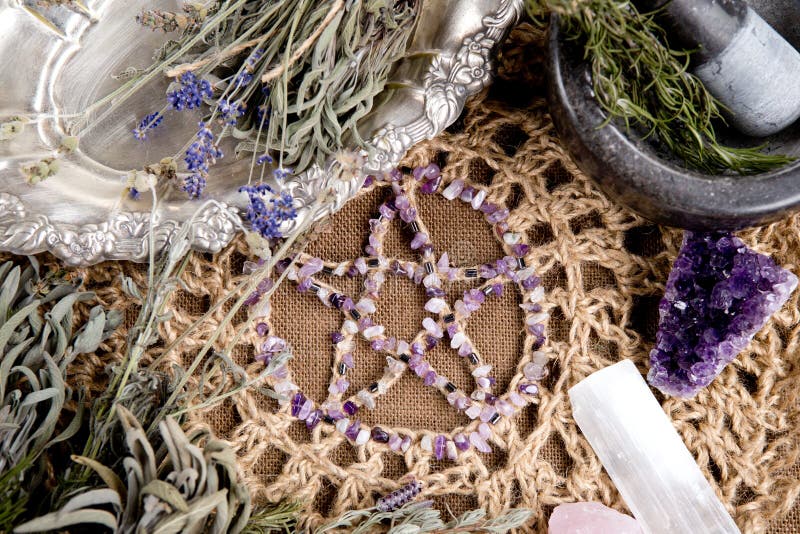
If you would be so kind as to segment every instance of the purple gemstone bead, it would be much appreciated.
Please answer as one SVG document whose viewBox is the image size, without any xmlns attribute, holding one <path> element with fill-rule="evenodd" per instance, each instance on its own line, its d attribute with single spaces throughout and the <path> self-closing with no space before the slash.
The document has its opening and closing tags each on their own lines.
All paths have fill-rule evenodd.
<svg viewBox="0 0 800 534">
<path fill-rule="evenodd" d="M 477 432 L 472 432 L 470 435 L 470 441 L 473 446 L 480 452 L 485 453 L 491 453 L 491 448 L 483 437 Z"/>
<path fill-rule="evenodd" d="M 312 411 L 314 406 L 313 402 L 308 398 L 303 404 L 298 413 L 296 417 L 301 420 L 308 418 Z"/>
<path fill-rule="evenodd" d="M 364 182 L 361 188 L 367 188 L 372 185 L 375 181 L 375 176 L 373 175 L 367 175 Z"/>
<path fill-rule="evenodd" d="M 432 298 L 436 297 L 440 298 L 446 296 L 446 292 L 438 287 L 433 286 L 426 288 L 426 296 Z"/>
<path fill-rule="evenodd" d="M 466 435 L 462 433 L 458 433 L 452 438 L 457 448 L 461 451 L 465 451 L 470 448 L 470 444 L 469 440 Z"/>
<path fill-rule="evenodd" d="M 345 436 L 352 441 L 355 441 L 357 437 L 360 430 L 360 420 L 356 420 L 345 430 Z"/>
<path fill-rule="evenodd" d="M 428 372 L 430 369 L 430 367 L 428 363 L 424 361 L 421 361 L 414 369 L 415 374 L 420 377 L 424 377 Z"/>
<path fill-rule="evenodd" d="M 371 436 L 372 440 L 381 443 L 388 443 L 390 438 L 388 433 L 379 427 L 373 427 L 371 431 Z"/>
<path fill-rule="evenodd" d="M 350 385 L 350 383 L 347 379 L 341 378 L 339 378 L 335 383 L 336 388 L 339 394 L 340 393 L 341 394 L 346 392 Z"/>
<path fill-rule="evenodd" d="M 341 343 L 344 339 L 344 335 L 339 332 L 332 332 L 331 335 L 331 340 L 333 344 Z"/>
<path fill-rule="evenodd" d="M 403 221 L 407 223 L 410 223 L 416 220 L 417 215 L 417 211 L 414 207 L 400 210 L 400 216 Z"/>
<path fill-rule="evenodd" d="M 417 232 L 409 245 L 412 250 L 416 250 L 426 243 L 428 239 L 428 235 L 422 232 Z"/>
<path fill-rule="evenodd" d="M 430 351 L 431 350 L 436 347 L 439 341 L 440 340 L 432 335 L 427 335 L 425 338 L 426 346 L 426 350 Z"/>
<path fill-rule="evenodd" d="M 540 285 L 541 281 L 539 277 L 534 275 L 523 280 L 522 285 L 525 290 L 530 290 L 534 289 Z"/>
<path fill-rule="evenodd" d="M 344 412 L 349 416 L 353 416 L 358 410 L 358 406 L 354 403 L 353 402 L 348 400 L 344 403 L 342 409 L 343 407 Z"/>
<path fill-rule="evenodd" d="M 256 327 L 256 331 L 257 335 L 261 337 L 265 337 L 269 332 L 269 326 L 264 322 L 259 322 Z"/>
<path fill-rule="evenodd" d="M 523 257 L 528 253 L 530 249 L 529 245 L 522 243 L 518 243 L 512 246 L 512 250 L 513 254 L 517 257 Z"/>
<path fill-rule="evenodd" d="M 316 410 L 312 411 L 310 415 L 306 418 L 305 422 L 308 430 L 311 431 L 318 425 L 321 419 L 322 415 L 321 410 Z"/>
<path fill-rule="evenodd" d="M 423 355 L 424 353 L 424 345 L 421 343 L 417 341 L 418 342 L 414 342 L 411 346 L 411 352 L 414 354 L 419 355 Z"/>
<path fill-rule="evenodd" d="M 495 403 L 495 407 L 498 412 L 505 417 L 510 417 L 514 415 L 514 407 L 508 402 L 499 398 Z"/>
<path fill-rule="evenodd" d="M 301 293 L 303 293 L 307 292 L 310 288 L 313 282 L 311 278 L 305 278 L 301 280 L 301 282 L 296 286 L 296 290 Z"/>
<path fill-rule="evenodd" d="M 446 438 L 442 435 L 438 435 L 434 441 L 434 454 L 437 460 L 442 460 L 445 454 Z"/>
<path fill-rule="evenodd" d="M 399 451 L 402 443 L 402 440 L 399 435 L 395 434 L 392 434 L 390 438 L 388 443 L 391 450 L 395 451 Z"/>
<path fill-rule="evenodd" d="M 487 221 L 492 224 L 498 223 L 506 219 L 509 215 L 509 209 L 500 209 L 496 211 L 487 216 Z"/>
<path fill-rule="evenodd" d="M 332 293 L 328 298 L 329 302 L 337 309 L 341 309 L 344 304 L 346 298 L 344 295 L 337 293 Z"/>
<path fill-rule="evenodd" d="M 442 178 L 441 176 L 437 176 L 436 178 L 432 178 L 427 181 L 420 187 L 420 191 L 424 194 L 432 194 L 436 192 L 441 184 Z"/>
<path fill-rule="evenodd" d="M 429 372 L 425 374 L 425 377 L 423 383 L 427 386 L 431 386 L 435 383 L 437 378 L 437 374 L 433 371 L 429 371 Z"/>
<path fill-rule="evenodd" d="M 519 393 L 530 395 L 534 395 L 538 394 L 539 389 L 536 384 L 526 383 L 521 383 L 518 387 Z"/>
<path fill-rule="evenodd" d="M 482 422 L 487 422 L 491 420 L 497 412 L 492 406 L 486 405 L 482 410 L 480 414 L 480 418 Z"/>
<path fill-rule="evenodd" d="M 379 213 L 384 217 L 389 220 L 393 219 L 395 215 L 394 210 L 392 210 L 389 206 L 385 204 L 381 204 L 379 208 Z"/>
<path fill-rule="evenodd" d="M 298 278 L 303 279 L 312 276 L 323 269 L 323 263 L 321 259 L 315 257 L 312 258 L 301 267 L 298 272 Z"/>
<path fill-rule="evenodd" d="M 383 351 L 386 347 L 386 340 L 382 338 L 375 338 L 377 339 L 372 340 L 371 345 L 372 350 L 379 351 Z"/>
<path fill-rule="evenodd" d="M 302 393 L 298 392 L 293 396 L 291 404 L 291 414 L 293 417 L 297 417 L 306 401 L 306 397 Z"/>
<path fill-rule="evenodd" d="M 347 368 L 351 369 L 355 368 L 355 365 L 352 353 L 346 353 L 341 356 L 341 361 Z"/>
</svg>

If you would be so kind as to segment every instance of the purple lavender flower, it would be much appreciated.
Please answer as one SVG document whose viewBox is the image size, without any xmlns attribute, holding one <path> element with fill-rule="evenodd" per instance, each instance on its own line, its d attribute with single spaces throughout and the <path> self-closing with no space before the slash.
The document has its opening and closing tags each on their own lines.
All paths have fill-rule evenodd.
<svg viewBox="0 0 800 534">
<path fill-rule="evenodd" d="M 209 98 L 214 94 L 209 81 L 198 78 L 193 72 L 186 72 L 179 78 L 180 86 L 178 90 L 167 92 L 167 101 L 173 109 L 180 111 L 184 109 L 192 109 L 199 108 L 202 103 L 204 98 Z"/>
<path fill-rule="evenodd" d="M 382 512 L 392 511 L 401 507 L 413 500 L 422 490 L 422 482 L 413 480 L 399 489 L 379 499 L 376 504 L 377 509 Z"/>
<path fill-rule="evenodd" d="M 247 86 L 251 82 L 253 78 L 252 73 L 246 70 L 239 72 L 234 79 L 234 83 L 238 89 L 239 88 Z"/>
<path fill-rule="evenodd" d="M 155 112 L 148 115 L 140 121 L 137 127 L 132 130 L 135 138 L 138 140 L 145 140 L 147 136 L 147 130 L 154 129 L 161 124 L 163 117 L 159 112 Z"/>
<path fill-rule="evenodd" d="M 181 189 L 187 193 L 190 198 L 199 198 L 202 194 L 206 185 L 206 180 L 201 174 L 193 174 L 184 178 L 184 183 Z"/>
<path fill-rule="evenodd" d="M 256 161 L 257 165 L 263 165 L 264 163 L 271 164 L 273 163 L 273 159 L 270 155 L 265 153 L 259 156 L 258 157 Z"/>
<path fill-rule="evenodd" d="M 239 189 L 240 192 L 247 193 L 250 201 L 246 216 L 253 229 L 267 239 L 276 239 L 282 237 L 280 227 L 283 222 L 293 220 L 297 215 L 293 197 L 287 192 L 276 194 L 274 190 L 266 184 L 262 183 L 252 186 L 244 186 Z"/>
<path fill-rule="evenodd" d="M 182 189 L 188 193 L 190 197 L 197 198 L 201 195 L 205 187 L 209 168 L 213 164 L 224 155 L 214 141 L 214 135 L 202 120 L 198 125 L 197 140 L 190 145 L 186 152 L 184 159 L 188 169 L 192 174 L 184 179 L 184 184 Z"/>
<path fill-rule="evenodd" d="M 727 232 L 697 233 L 686 231 L 682 247 L 668 279 L 664 297 L 659 305 L 660 319 L 655 345 L 650 354 L 649 382 L 665 393 L 681 397 L 691 397 L 708 384 L 745 348 L 756 332 L 762 328 L 770 316 L 783 305 L 797 285 L 797 276 L 777 266 L 772 259 L 747 248 L 741 240 Z"/>
<path fill-rule="evenodd" d="M 217 108 L 220 113 L 225 124 L 235 126 L 239 117 L 243 116 L 245 112 L 244 106 L 239 101 L 232 102 L 227 99 L 221 99 L 218 103 Z"/>
</svg>

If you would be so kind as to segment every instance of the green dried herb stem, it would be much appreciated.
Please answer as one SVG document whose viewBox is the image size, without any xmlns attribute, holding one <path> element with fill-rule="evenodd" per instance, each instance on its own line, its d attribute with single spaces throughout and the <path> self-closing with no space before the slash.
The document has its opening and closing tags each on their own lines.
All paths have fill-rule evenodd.
<svg viewBox="0 0 800 534">
<path fill-rule="evenodd" d="M 345 2 L 341 0 L 262 0 L 239 6 L 224 17 L 210 17 L 195 29 L 189 28 L 165 51 L 172 58 L 157 67 L 173 77 L 192 69 L 197 74 L 213 74 L 223 80 L 246 70 L 253 75 L 254 82 L 241 89 L 231 82 L 219 98 L 240 101 L 247 105 L 247 117 L 236 127 L 246 140 L 239 144 L 236 151 L 277 152 L 282 166 L 293 166 L 298 173 L 314 164 L 323 165 L 330 155 L 346 145 L 363 146 L 355 125 L 372 109 L 374 98 L 384 89 L 393 64 L 403 57 L 417 20 L 419 0 L 396 2 L 388 0 L 373 0 L 369 2 Z M 198 34 L 213 35 L 214 46 L 195 46 Z M 260 57 L 254 65 L 246 65 L 249 54 L 258 49 Z M 268 112 L 263 126 L 256 116 L 259 108 Z M 261 89 L 261 83 L 268 83 L 270 91 L 266 98 Z"/>
<path fill-rule="evenodd" d="M 720 105 L 699 80 L 687 71 L 691 52 L 671 49 L 664 45 L 665 35 L 652 14 L 640 14 L 629 0 L 527 0 L 528 13 L 539 19 L 549 13 L 560 15 L 564 33 L 584 45 L 584 57 L 590 63 L 594 90 L 598 101 L 610 117 L 624 121 L 629 131 L 636 129 L 643 131 L 689 165 L 713 175 L 731 171 L 741 174 L 762 173 L 785 165 L 794 160 L 786 156 L 762 153 L 762 147 L 740 148 L 725 146 L 718 142 L 713 122 L 722 119 Z"/>
</svg>

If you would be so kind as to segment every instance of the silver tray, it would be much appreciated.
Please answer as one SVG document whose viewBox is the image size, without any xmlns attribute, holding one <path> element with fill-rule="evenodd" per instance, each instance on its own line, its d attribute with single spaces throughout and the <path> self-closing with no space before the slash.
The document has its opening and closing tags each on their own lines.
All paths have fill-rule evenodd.
<svg viewBox="0 0 800 534">
<path fill-rule="evenodd" d="M 84 265 L 112 259 L 147 260 L 151 216 L 150 201 L 123 198 L 123 174 L 178 150 L 195 131 L 197 118 L 187 114 L 171 116 L 169 130 L 143 144 L 134 139 L 130 129 L 138 118 L 152 111 L 152 102 L 162 100 L 169 80 L 157 79 L 81 137 L 79 149 L 62 159 L 59 174 L 31 187 L 20 173 L 20 165 L 51 155 L 63 136 L 65 116 L 77 113 L 122 84 L 112 75 L 149 65 L 154 51 L 167 39 L 163 34 L 149 31 L 136 24 L 134 17 L 144 6 L 175 10 L 177 1 L 130 2 L 121 0 L 86 1 L 87 13 L 61 6 L 43 8 L 33 0 L 0 0 L 0 123 L 10 116 L 23 115 L 34 119 L 17 138 L 0 142 L 0 249 L 24 255 L 48 250 L 72 265 Z M 433 137 L 457 119 L 468 96 L 481 90 L 490 80 L 490 52 L 520 15 L 522 0 L 423 0 L 423 11 L 409 51 L 437 51 L 433 54 L 401 61 L 392 77 L 403 88 L 390 91 L 358 126 L 374 148 L 366 169 L 371 172 L 393 168 L 413 144 Z M 246 205 L 246 196 L 236 191 L 246 181 L 249 161 L 227 157 L 213 167 L 205 195 L 213 200 L 192 222 L 191 245 L 195 250 L 217 252 L 235 236 L 242 223 L 237 212 Z M 299 215 L 292 225 L 336 211 L 361 187 L 360 180 L 333 181 L 323 168 L 315 167 L 280 186 L 294 196 Z M 160 201 L 155 220 L 154 242 L 158 248 L 165 247 L 178 227 L 193 216 L 202 202 L 172 195 Z M 334 185 L 336 200 L 324 209 L 313 209 L 311 203 L 319 190 Z M 45 20 L 36 17 L 25 7 L 36 9 Z"/>
</svg>

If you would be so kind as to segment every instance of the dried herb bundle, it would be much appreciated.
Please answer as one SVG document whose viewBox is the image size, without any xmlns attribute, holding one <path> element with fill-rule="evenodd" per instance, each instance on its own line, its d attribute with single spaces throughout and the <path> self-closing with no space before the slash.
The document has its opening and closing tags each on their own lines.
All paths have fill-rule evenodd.
<svg viewBox="0 0 800 534">
<path fill-rule="evenodd" d="M 127 80 L 119 89 L 89 107 L 70 128 L 76 135 L 88 126 L 87 120 L 97 111 L 102 111 L 94 123 L 98 123 L 149 81 L 165 73 L 176 80 L 168 93 L 169 105 L 145 117 L 133 131 L 138 138 L 145 140 L 148 130 L 159 126 L 166 109 L 196 109 L 208 104 L 211 111 L 204 117 L 203 125 L 221 125 L 221 132 L 209 140 L 214 143 L 229 134 L 240 140 L 235 154 L 253 153 L 252 174 L 256 164 L 277 160 L 279 170 L 292 165 L 298 173 L 315 163 L 323 166 L 329 156 L 349 143 L 359 147 L 362 143 L 355 124 L 371 110 L 375 98 L 385 87 L 392 64 L 404 56 L 419 13 L 419 0 L 373 0 L 353 2 L 342 0 L 237 0 L 205 4 L 186 3 L 183 12 L 144 10 L 137 20 L 143 25 L 177 35 L 157 52 L 157 61 L 145 70 L 130 69 L 118 78 Z M 214 152 L 211 159 L 222 157 L 221 152 Z"/>
<path fill-rule="evenodd" d="M 41 274 L 38 262 L 33 257 L 25 270 L 9 261 L 0 266 L 0 451 L 0 531 L 9 531 L 18 517 L 24 512 L 30 496 L 36 492 L 43 479 L 45 469 L 39 460 L 45 449 L 55 443 L 69 439 L 78 431 L 82 419 L 80 409 L 67 427 L 57 430 L 63 407 L 72 395 L 65 382 L 67 365 L 79 354 L 94 352 L 120 323 L 122 317 L 117 311 L 107 312 L 100 306 L 92 308 L 88 320 L 73 333 L 73 308 L 76 303 L 93 300 L 94 294 L 79 291 L 80 281 L 72 283 L 60 277 L 58 273 Z"/>
<path fill-rule="evenodd" d="M 50 531 L 77 525 L 91 524 L 104 526 L 117 533 L 160 532 L 205 533 L 241 532 L 250 517 L 251 507 L 248 490 L 238 478 L 235 454 L 226 443 L 212 439 L 198 446 L 199 435 L 186 436 L 174 419 L 168 417 L 158 425 L 163 444 L 156 448 L 148 439 L 139 421 L 125 407 L 119 406 L 116 412 L 124 431 L 129 454 L 123 461 L 124 476 L 92 459 L 78 456 L 73 460 L 92 468 L 108 487 L 81 492 L 72 497 L 62 509 L 32 520 L 16 528 L 17 533 Z"/>
<path fill-rule="evenodd" d="M 691 166 L 713 174 L 730 170 L 742 174 L 761 173 L 784 165 L 793 160 L 785 156 L 765 154 L 758 148 L 737 148 L 720 145 L 712 122 L 722 118 L 719 104 L 698 79 L 687 71 L 691 51 L 672 50 L 664 45 L 664 32 L 654 20 L 654 14 L 643 14 L 628 0 L 526 0 L 529 13 L 537 20 L 549 13 L 557 14 L 563 23 L 565 33 L 583 44 L 585 58 L 591 65 L 593 87 L 598 101 L 611 118 L 621 118 L 630 129 L 634 127 L 641 129 Z"/>
<path fill-rule="evenodd" d="M 522 526 L 531 518 L 533 511 L 526 509 L 511 509 L 493 519 L 485 519 L 486 513 L 483 509 L 469 511 L 446 523 L 441 517 L 441 511 L 432 508 L 432 501 L 423 501 L 415 503 L 410 503 L 393 511 L 382 512 L 375 509 L 348 511 L 335 520 L 314 531 L 314 534 L 321 534 L 346 528 L 353 534 L 365 534 L 381 530 L 384 525 L 389 525 L 387 532 L 391 534 L 403 534 L 433 532 L 491 533 L 496 534 L 505 533 Z"/>
</svg>

